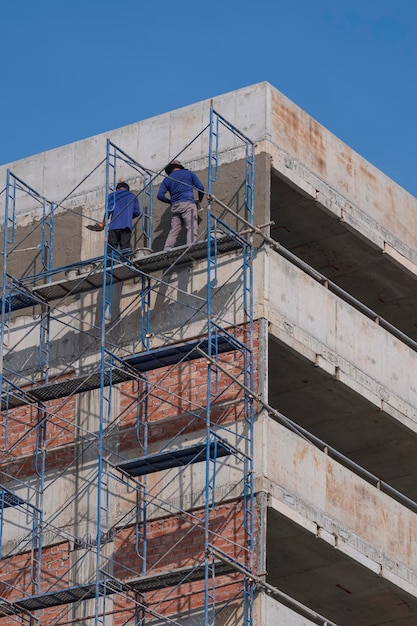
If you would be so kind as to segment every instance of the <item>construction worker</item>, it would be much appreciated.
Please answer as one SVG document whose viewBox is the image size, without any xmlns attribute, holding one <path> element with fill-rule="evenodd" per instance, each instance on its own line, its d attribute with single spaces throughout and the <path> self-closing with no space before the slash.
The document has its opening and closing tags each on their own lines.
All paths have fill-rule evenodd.
<svg viewBox="0 0 417 626">
<path fill-rule="evenodd" d="M 125 250 L 131 249 L 131 234 L 133 226 L 133 219 L 140 216 L 140 208 L 137 196 L 130 191 L 129 185 L 125 182 L 119 182 L 116 187 L 116 191 L 109 194 L 107 204 L 107 209 L 109 221 L 108 234 L 108 244 L 116 249 Z M 99 225 L 101 229 L 104 229 L 104 218 L 103 222 Z"/>
<path fill-rule="evenodd" d="M 171 224 L 169 233 L 165 242 L 164 251 L 169 250 L 175 247 L 183 223 L 185 225 L 187 246 L 194 243 L 197 237 L 197 230 L 198 226 L 197 217 L 197 208 L 194 196 L 194 188 L 198 193 L 198 203 L 204 198 L 204 187 L 200 180 L 192 171 L 188 170 L 177 160 L 173 160 L 164 168 L 167 175 L 161 184 L 157 194 L 158 200 L 171 205 Z M 168 192 L 170 198 L 165 197 Z"/>
</svg>

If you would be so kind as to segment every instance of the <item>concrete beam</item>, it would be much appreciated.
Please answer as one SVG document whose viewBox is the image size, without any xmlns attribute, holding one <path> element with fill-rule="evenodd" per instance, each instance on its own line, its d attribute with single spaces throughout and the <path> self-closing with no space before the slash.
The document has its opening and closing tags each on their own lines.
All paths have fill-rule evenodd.
<svg viewBox="0 0 417 626">
<path fill-rule="evenodd" d="M 270 506 L 306 530 L 356 561 L 366 568 L 417 597 L 417 558 L 415 530 L 415 514 L 376 489 L 308 443 L 269 418 L 265 418 L 267 422 L 267 456 L 263 452 L 265 474 L 271 485 Z"/>
<path fill-rule="evenodd" d="M 269 293 L 268 312 L 264 315 L 271 321 L 270 332 L 285 344 L 312 362 L 318 367 L 400 421 L 404 426 L 417 431 L 417 390 L 412 373 L 417 365 L 417 354 L 410 348 L 322 286 L 276 253 L 267 252 Z"/>
</svg>

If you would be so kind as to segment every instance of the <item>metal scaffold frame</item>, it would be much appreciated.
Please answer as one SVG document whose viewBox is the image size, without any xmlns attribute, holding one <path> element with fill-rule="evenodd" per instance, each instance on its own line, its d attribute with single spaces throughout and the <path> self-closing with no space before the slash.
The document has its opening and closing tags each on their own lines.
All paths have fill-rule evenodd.
<svg viewBox="0 0 417 626">
<path fill-rule="evenodd" d="M 47 624 L 72 623 L 66 615 L 68 606 L 81 607 L 91 599 L 86 623 L 103 624 L 113 609 L 107 606 L 107 598 L 124 597 L 135 624 L 145 624 L 148 618 L 169 624 L 181 624 L 181 617 L 165 613 L 164 606 L 183 584 L 202 583 L 204 625 L 215 624 L 218 611 L 225 611 L 232 601 L 243 601 L 242 624 L 252 626 L 254 555 L 253 439 L 254 399 L 252 233 L 241 234 L 214 213 L 210 202 L 214 184 L 219 177 L 220 142 L 221 132 L 231 133 L 245 152 L 243 219 L 253 224 L 254 200 L 254 144 L 211 107 L 209 124 L 201 131 L 209 133 L 207 227 L 203 238 L 194 244 L 192 256 L 187 246 L 163 256 L 162 266 L 157 257 L 139 262 L 129 253 L 116 251 L 105 243 L 102 257 L 53 268 L 52 257 L 55 205 L 45 201 L 41 222 L 41 271 L 15 278 L 7 270 L 17 224 L 15 183 L 39 200 L 40 195 L 8 171 L 4 228 L 3 287 L 1 338 L 5 337 L 15 311 L 31 307 L 41 314 L 32 321 L 39 330 L 38 372 L 30 380 L 7 364 L 1 369 L 4 434 L 11 425 L 11 412 L 27 407 L 38 412 L 37 428 L 27 428 L 19 442 L 28 445 L 35 431 L 35 463 L 40 485 L 36 492 L 36 506 L 2 486 L 0 506 L 2 532 L 6 507 L 31 507 L 36 522 L 24 540 L 37 539 L 31 548 L 40 578 L 31 594 L 25 588 L 0 601 L 0 614 L 19 623 L 42 623 L 42 610 L 56 608 Z M 67 363 L 57 370 L 50 356 L 50 321 L 63 318 L 64 298 L 93 290 L 101 288 L 99 324 L 86 332 L 99 347 L 99 365 L 80 375 L 72 376 L 73 365 Z M 167 276 L 181 264 L 207 259 L 206 294 L 185 307 L 189 312 L 184 326 L 199 319 L 203 331 L 199 338 L 179 343 L 177 338 L 168 334 L 157 348 L 152 348 L 151 302 L 160 289 L 168 287 Z M 192 405 L 184 411 L 186 423 L 155 452 L 154 424 L 149 420 L 149 401 L 161 394 L 172 371 L 204 364 L 205 403 Z M 82 539 L 61 528 L 58 511 L 43 516 L 44 494 L 89 453 L 97 457 L 94 476 L 64 504 L 70 510 L 83 492 L 96 494 L 95 535 Z M 194 564 L 165 571 L 152 560 L 148 545 L 154 520 L 174 518 L 203 539 L 201 554 Z M 135 301 L 140 317 L 140 351 L 132 355 L 115 344 L 110 334 L 119 321 L 112 319 L 114 288 L 116 282 L 132 279 L 140 286 Z M 157 174 L 142 166 L 109 140 L 106 149 L 106 200 L 115 189 L 120 161 L 141 179 L 142 228 L 146 247 L 152 248 L 152 186 Z M 130 381 L 139 390 L 129 409 L 136 412 L 135 428 L 139 457 L 125 457 L 111 442 L 124 416 L 114 413 L 114 396 L 120 385 Z M 222 253 L 232 251 L 239 264 L 242 318 L 238 324 L 218 311 L 217 299 L 222 287 L 218 280 L 218 266 Z M 225 537 L 221 548 L 216 512 L 222 504 L 217 481 L 226 470 L 238 475 L 230 501 L 242 507 L 242 537 L 235 541 Z M 42 540 L 45 533 L 59 541 L 67 541 L 81 552 L 52 585 L 42 580 Z M 73 424 L 60 413 L 79 394 L 95 390 L 99 393 L 99 414 L 96 428 Z M 74 455 L 52 479 L 48 473 L 48 429 L 53 421 L 55 429 L 74 435 Z M 197 509 L 174 505 L 170 493 L 182 476 L 192 476 L 196 466 L 206 465 Z M 122 567 L 108 550 L 109 544 L 133 529 L 139 567 L 120 579 L 114 572 Z M 218 404 L 233 385 L 239 389 L 238 401 L 243 406 L 239 425 L 212 421 Z M 110 512 L 115 483 L 134 494 L 133 505 L 119 520 Z M 216 581 L 223 576 L 239 579 L 239 588 L 227 602 L 216 597 Z M 79 563 L 94 553 L 94 574 L 72 585 Z M 181 442 L 191 423 L 199 437 L 186 447 Z M 16 448 L 16 441 L 9 446 L 4 435 L 3 460 Z M 238 374 L 227 363 L 228 353 L 242 366 Z M 67 313 L 63 324 L 77 329 L 75 317 Z M 19 485 L 19 476 L 9 475 L 10 484 Z M 20 339 L 6 349 L 9 356 L 19 344 Z M 164 268 L 161 276 L 152 273 L 152 268 Z M 163 477 L 149 482 L 150 473 Z M 15 545 L 7 556 L 19 554 Z M 173 408 L 179 397 L 168 401 Z M 105 220 L 105 241 L 109 226 Z M 161 588 L 165 594 L 158 600 Z"/>
<path fill-rule="evenodd" d="M 45 409 L 41 402 L 31 406 L 36 416 L 32 431 L 34 437 L 33 476 L 29 481 L 19 476 L 19 468 L 11 462 L 2 463 L 0 479 L 0 560 L 4 558 L 3 545 L 3 532 L 7 524 L 26 524 L 30 529 L 30 533 L 19 540 L 12 548 L 26 552 L 31 555 L 27 562 L 29 587 L 32 593 L 39 593 L 41 586 L 42 551 L 43 535 L 43 505 L 45 466 Z M 53 251 L 54 205 L 15 175 L 7 171 L 6 178 L 3 243 L 2 292 L 0 331 L 0 355 L 1 360 L 0 375 L 2 394 L 2 405 L 4 421 L 1 425 L 1 456 L 2 460 L 12 457 L 19 443 L 10 431 L 9 411 L 16 396 L 23 397 L 26 393 L 4 375 L 4 357 L 8 344 L 7 336 L 10 328 L 12 311 L 11 302 L 13 293 L 19 286 L 8 271 L 8 257 L 19 247 L 16 238 L 16 211 L 19 197 L 28 196 L 41 208 L 42 219 L 35 228 L 40 232 L 40 242 L 36 247 L 39 251 L 42 272 L 47 271 L 52 267 Z M 39 325 L 39 369 L 47 376 L 49 356 L 47 342 L 49 326 L 49 306 L 42 304 Z M 26 293 L 21 290 L 19 297 L 26 297 Z"/>
</svg>

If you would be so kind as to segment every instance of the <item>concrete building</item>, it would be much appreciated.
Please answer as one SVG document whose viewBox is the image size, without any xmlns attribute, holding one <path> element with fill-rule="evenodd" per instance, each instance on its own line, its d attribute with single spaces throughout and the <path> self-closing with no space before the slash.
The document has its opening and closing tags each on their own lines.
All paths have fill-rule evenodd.
<svg viewBox="0 0 417 626">
<path fill-rule="evenodd" d="M 417 450 L 417 386 L 413 377 L 417 363 L 417 201 L 267 83 L 262 83 L 1 167 L 0 173 L 1 204 L 4 212 L 1 348 L 2 405 L 0 475 L 0 624 L 115 626 L 141 624 L 278 626 L 415 626 L 417 622 L 417 489 L 414 466 Z M 162 252 L 170 217 L 155 195 L 167 162 L 176 157 L 199 175 L 206 188 L 197 243 Z M 85 228 L 101 220 L 107 195 L 119 180 L 127 180 L 144 208 L 133 233 L 134 253 L 114 253 L 105 246 L 106 234 Z"/>
</svg>

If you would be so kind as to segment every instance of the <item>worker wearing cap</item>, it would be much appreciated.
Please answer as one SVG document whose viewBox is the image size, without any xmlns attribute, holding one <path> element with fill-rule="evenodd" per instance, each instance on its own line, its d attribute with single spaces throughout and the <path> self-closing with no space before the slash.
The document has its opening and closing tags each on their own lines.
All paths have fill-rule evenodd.
<svg viewBox="0 0 417 626">
<path fill-rule="evenodd" d="M 171 227 L 165 243 L 164 250 L 170 250 L 175 246 L 183 224 L 185 225 L 187 246 L 194 243 L 197 237 L 197 230 L 198 226 L 197 217 L 197 208 L 194 196 L 194 190 L 198 191 L 198 201 L 200 202 L 204 196 L 204 187 L 200 180 L 192 171 L 188 170 L 177 160 L 172 160 L 165 168 L 166 176 L 160 186 L 157 195 L 158 200 L 171 205 Z M 169 192 L 169 199 L 165 196 Z"/>
</svg>

